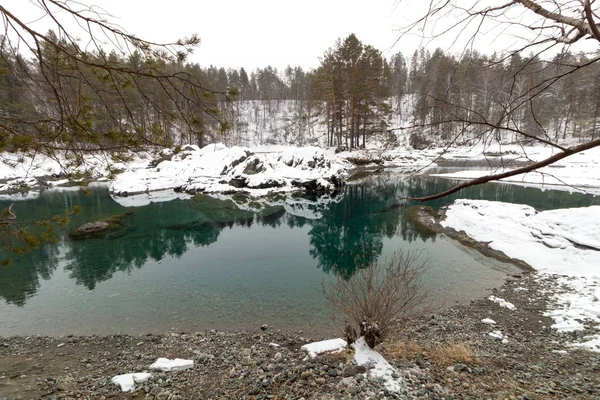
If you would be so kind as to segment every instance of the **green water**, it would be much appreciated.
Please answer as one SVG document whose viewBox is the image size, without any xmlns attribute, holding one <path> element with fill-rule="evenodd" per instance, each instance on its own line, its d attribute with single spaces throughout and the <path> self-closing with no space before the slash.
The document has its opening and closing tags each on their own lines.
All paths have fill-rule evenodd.
<svg viewBox="0 0 600 400">
<path fill-rule="evenodd" d="M 252 329 L 264 323 L 287 330 L 300 329 L 317 334 L 330 332 L 335 324 L 330 317 L 332 313 L 319 289 L 323 279 L 337 273 L 350 274 L 365 263 L 387 259 L 398 249 L 423 252 L 428 258 L 428 271 L 423 278 L 433 300 L 447 304 L 484 295 L 487 288 L 499 285 L 506 274 L 517 271 L 514 267 L 491 260 L 442 236 L 437 237 L 417 230 L 407 221 L 405 207 L 383 213 L 379 211 L 403 197 L 419 196 L 449 188 L 451 182 L 437 178 L 421 177 L 408 179 L 400 174 L 391 172 L 370 177 L 347 186 L 343 192 L 333 198 L 310 196 L 290 197 L 278 196 L 254 203 L 241 197 L 216 199 L 205 196 L 154 203 L 140 207 L 123 207 L 110 197 L 105 187 L 96 187 L 88 194 L 78 191 L 44 191 L 38 198 L 14 202 L 13 212 L 32 220 L 60 213 L 78 204 L 84 210 L 72 219 L 65 232 L 85 223 L 128 211 L 134 214 L 123 219 L 125 226 L 104 239 L 72 240 L 63 231 L 57 244 L 48 244 L 19 258 L 10 266 L 0 268 L 0 335 L 33 335 L 90 334 L 163 332 L 169 329 L 188 331 L 203 329 Z M 600 197 L 497 184 L 472 188 L 454 197 L 479 198 L 529 204 L 539 209 L 586 206 L 600 203 Z M 431 204 L 435 208 L 452 201 L 452 197 Z M 8 207 L 13 200 L 2 200 L 0 208 Z"/>
</svg>

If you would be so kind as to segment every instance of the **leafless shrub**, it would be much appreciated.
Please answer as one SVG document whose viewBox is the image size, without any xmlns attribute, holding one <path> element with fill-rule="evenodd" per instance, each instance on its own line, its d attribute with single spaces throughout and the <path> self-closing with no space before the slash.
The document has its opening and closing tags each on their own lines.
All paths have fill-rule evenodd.
<svg viewBox="0 0 600 400">
<path fill-rule="evenodd" d="M 353 323 L 357 324 L 368 345 L 372 348 L 381 342 L 390 331 L 394 324 L 400 323 L 413 315 L 419 306 L 424 304 L 427 294 L 423 287 L 421 278 L 426 269 L 426 259 L 422 258 L 422 252 L 404 252 L 398 251 L 385 263 L 372 263 L 357 271 L 350 277 L 340 275 L 322 283 L 322 290 L 330 304 L 336 309 L 341 311 L 348 316 Z"/>
</svg>

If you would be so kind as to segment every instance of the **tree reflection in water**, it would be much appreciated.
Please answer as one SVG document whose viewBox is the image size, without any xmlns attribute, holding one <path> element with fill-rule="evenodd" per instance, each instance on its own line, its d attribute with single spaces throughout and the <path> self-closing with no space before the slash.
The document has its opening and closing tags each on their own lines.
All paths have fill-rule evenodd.
<svg viewBox="0 0 600 400">
<path fill-rule="evenodd" d="M 49 280 L 59 265 L 64 265 L 71 279 L 91 290 L 100 282 L 110 279 L 119 271 L 129 273 L 144 266 L 150 260 L 161 261 L 167 256 L 179 258 L 191 247 L 209 246 L 217 241 L 223 230 L 250 228 L 255 225 L 274 227 L 307 228 L 310 254 L 323 271 L 349 276 L 360 267 L 376 261 L 382 254 L 385 239 L 400 236 L 405 242 L 435 240 L 435 235 L 416 229 L 407 218 L 410 206 L 415 204 L 410 202 L 386 212 L 380 211 L 406 197 L 417 197 L 444 190 L 454 183 L 438 178 L 406 177 L 395 172 L 370 176 L 346 186 L 342 192 L 331 195 L 273 195 L 258 199 L 253 199 L 243 195 L 198 195 L 186 200 L 179 199 L 132 208 L 122 207 L 110 197 L 106 188 L 95 188 L 89 195 L 79 191 L 45 191 L 36 199 L 15 202 L 13 210 L 17 215 L 27 215 L 32 221 L 50 215 L 63 213 L 65 209 L 79 204 L 84 210 L 72 219 L 66 231 L 85 223 L 128 211 L 135 213 L 127 223 L 127 231 L 107 239 L 95 239 L 72 241 L 64 234 L 57 244 L 49 244 L 15 259 L 14 265 L 0 268 L 0 295 L 7 303 L 23 306 L 38 290 L 42 280 Z M 429 203 L 435 209 L 459 197 L 495 200 L 528 204 L 540 209 L 586 206 L 600 203 L 600 197 L 557 191 L 549 191 L 502 184 L 490 184 L 470 188 L 448 198 Z M 0 208 L 6 208 L 13 200 L 0 201 Z"/>
</svg>

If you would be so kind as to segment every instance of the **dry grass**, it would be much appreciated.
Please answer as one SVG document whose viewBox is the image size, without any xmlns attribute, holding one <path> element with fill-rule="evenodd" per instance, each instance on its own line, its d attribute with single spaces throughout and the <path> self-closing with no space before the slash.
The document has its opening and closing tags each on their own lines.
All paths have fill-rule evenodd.
<svg viewBox="0 0 600 400">
<path fill-rule="evenodd" d="M 387 343 L 384 345 L 380 346 L 380 350 L 389 358 L 400 361 L 407 361 L 413 358 L 418 354 L 423 354 L 424 352 L 422 348 L 418 344 L 411 342 L 396 341 L 391 343 Z"/>
<path fill-rule="evenodd" d="M 388 342 L 379 346 L 378 351 L 382 352 L 389 359 L 400 361 L 409 361 L 414 359 L 419 353 L 432 361 L 436 364 L 442 366 L 448 366 L 455 362 L 469 364 L 477 360 L 469 346 L 463 343 L 455 343 L 447 344 L 431 348 L 423 348 L 414 342 L 399 341 Z"/>
<path fill-rule="evenodd" d="M 449 365 L 455 362 L 468 364 L 476 360 L 470 347 L 463 343 L 455 343 L 436 347 L 427 352 L 428 357 L 438 365 Z"/>
<path fill-rule="evenodd" d="M 349 348 L 348 348 L 343 351 L 327 353 L 323 354 L 323 357 L 333 362 L 337 362 L 346 363 L 352 361 L 354 357 L 354 353 L 353 349 Z"/>
</svg>

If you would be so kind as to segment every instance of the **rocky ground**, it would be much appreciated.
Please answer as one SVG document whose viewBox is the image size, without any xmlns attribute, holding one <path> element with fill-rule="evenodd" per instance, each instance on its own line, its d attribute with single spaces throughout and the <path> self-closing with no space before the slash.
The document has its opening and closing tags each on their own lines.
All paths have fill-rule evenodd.
<svg viewBox="0 0 600 400">
<path fill-rule="evenodd" d="M 363 374 L 366 367 L 352 364 L 352 354 L 346 353 L 307 359 L 299 347 L 309 341 L 300 334 L 283 334 L 270 327 L 265 331 L 230 333 L 213 331 L 194 333 L 169 333 L 164 335 L 48 338 L 24 337 L 0 339 L 0 399 L 261 399 L 366 399 L 370 398 L 431 399 L 600 399 L 600 353 L 569 349 L 561 343 L 577 341 L 585 332 L 563 335 L 550 330 L 551 320 L 542 314 L 547 307 L 548 289 L 557 287 L 554 280 L 527 273 L 510 279 L 494 294 L 516 305 L 513 311 L 485 299 L 446 309 L 433 317 L 416 320 L 398 330 L 379 350 L 398 368 L 397 379 L 404 382 L 402 393 L 389 393 L 382 389 L 382 383 Z M 137 386 L 133 393 L 123 393 L 110 380 L 116 374 L 145 371 L 158 357 L 194 359 L 194 368 L 186 371 L 153 374 L 153 379 Z M 499 329 L 509 342 L 492 338 L 488 333 Z M 486 317 L 497 322 L 494 326 L 480 322 Z"/>
</svg>

